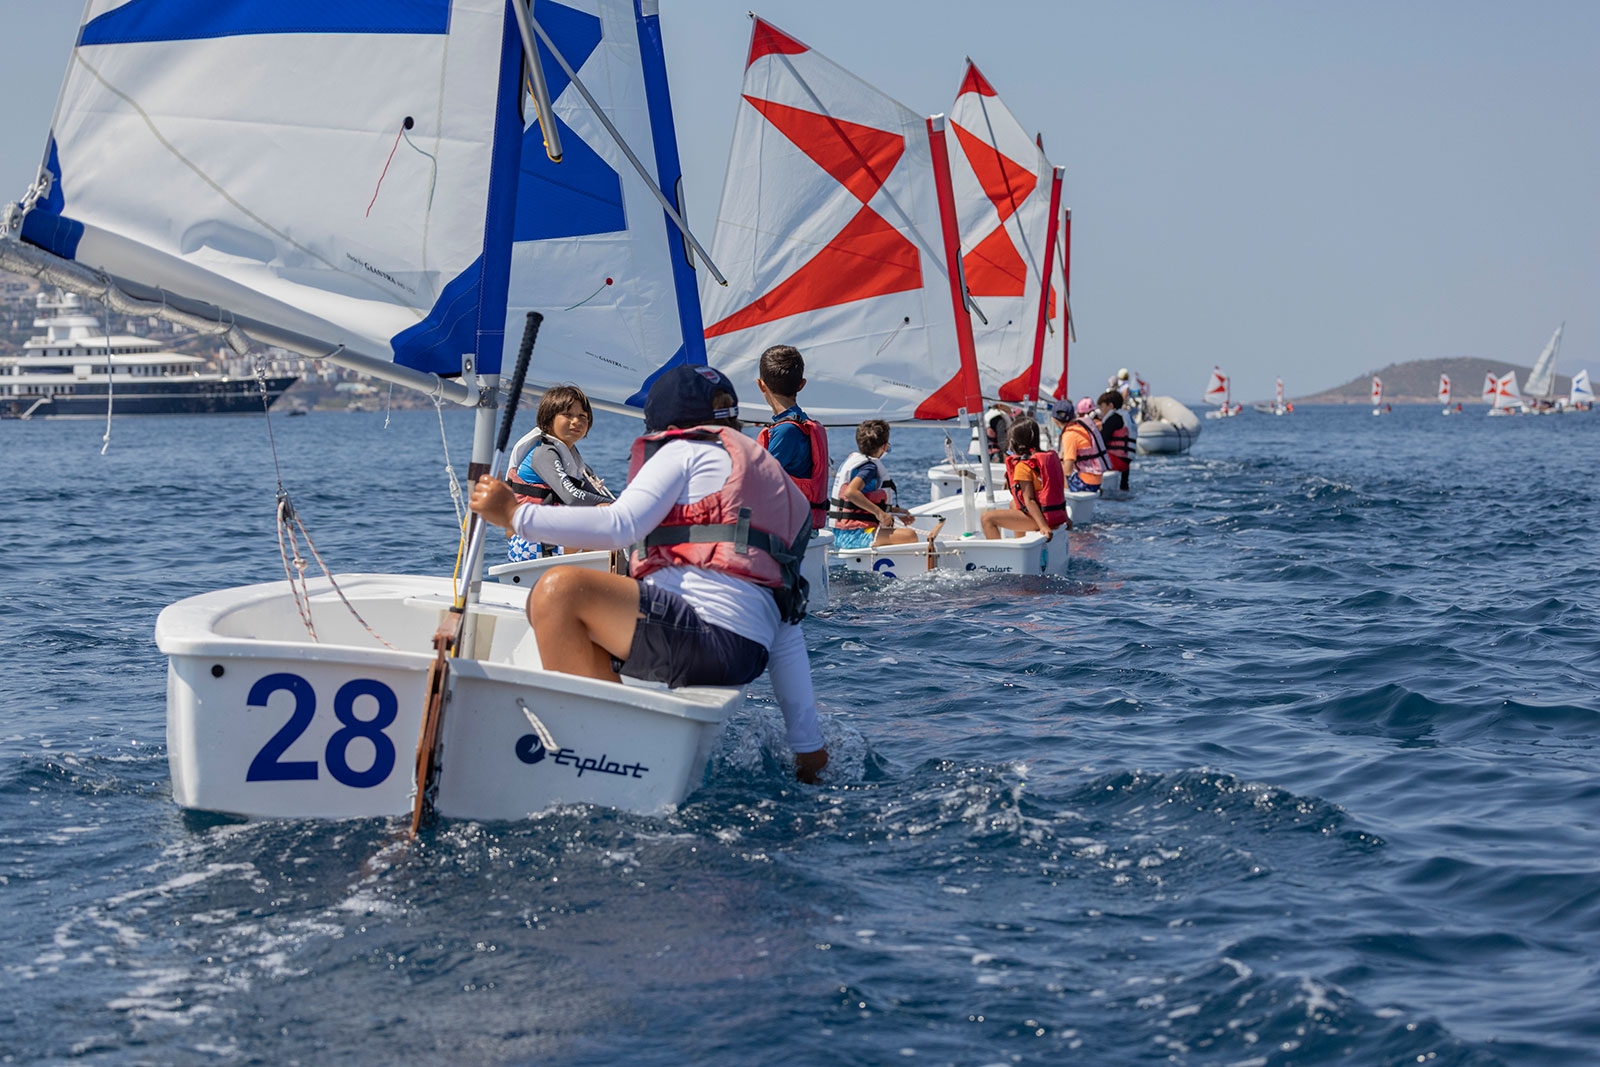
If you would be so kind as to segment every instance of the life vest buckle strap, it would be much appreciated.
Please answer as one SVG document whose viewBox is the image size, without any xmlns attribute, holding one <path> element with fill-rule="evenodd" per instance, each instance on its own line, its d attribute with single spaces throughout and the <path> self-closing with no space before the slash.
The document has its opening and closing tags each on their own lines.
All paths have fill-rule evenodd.
<svg viewBox="0 0 1600 1067">
<path fill-rule="evenodd" d="M 735 552 L 740 555 L 745 555 L 749 554 L 751 509 L 747 507 L 740 507 L 739 517 L 734 529 L 733 543 Z"/>
</svg>

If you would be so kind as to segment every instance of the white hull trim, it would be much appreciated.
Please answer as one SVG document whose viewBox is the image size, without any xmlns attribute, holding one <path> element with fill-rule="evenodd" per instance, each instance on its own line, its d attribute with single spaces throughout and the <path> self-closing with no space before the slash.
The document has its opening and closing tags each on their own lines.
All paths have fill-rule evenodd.
<svg viewBox="0 0 1600 1067">
<path fill-rule="evenodd" d="M 346 818 L 404 816 L 412 810 L 415 758 L 434 631 L 453 599 L 448 578 L 371 574 L 339 576 L 339 585 L 369 625 L 397 648 L 386 648 L 366 632 L 339 600 L 326 579 L 310 582 L 310 610 L 321 641 L 309 638 L 285 581 L 209 592 L 171 605 L 157 618 L 156 642 L 169 659 L 167 735 L 174 799 L 183 808 L 266 818 Z M 442 816 L 482 820 L 517 820 L 560 804 L 591 803 L 644 814 L 666 811 L 697 787 L 723 722 L 745 702 L 742 689 L 693 687 L 675 690 L 594 680 L 544 670 L 523 609 L 526 594 L 516 585 L 484 583 L 474 659 L 454 660 L 445 702 L 436 809 Z M 557 743 L 553 752 L 541 743 L 530 712 Z"/>
<path fill-rule="evenodd" d="M 934 539 L 934 569 L 946 572 L 993 574 L 1066 574 L 1069 557 L 1068 535 L 1060 529 L 1048 541 L 1037 531 L 1019 537 L 988 540 L 978 535 Z M 849 570 L 871 572 L 893 578 L 910 577 L 928 572 L 930 555 L 926 541 L 914 543 L 852 550 L 835 550 L 833 559 Z"/>
</svg>

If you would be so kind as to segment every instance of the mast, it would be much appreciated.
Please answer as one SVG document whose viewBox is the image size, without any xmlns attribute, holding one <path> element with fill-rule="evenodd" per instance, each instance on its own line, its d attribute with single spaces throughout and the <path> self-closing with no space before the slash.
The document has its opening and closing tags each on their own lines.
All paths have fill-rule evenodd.
<svg viewBox="0 0 1600 1067">
<path fill-rule="evenodd" d="M 957 412 L 965 430 L 974 411 L 981 421 L 983 406 L 971 320 L 965 297 L 966 286 L 961 264 L 960 243 L 945 135 L 946 116 L 940 114 L 926 118 L 926 124 L 931 152 L 952 303 L 955 311 L 955 326 L 964 396 L 963 405 Z M 979 446 L 984 474 L 986 503 L 994 504 L 992 469 L 985 432 L 980 434 Z"/>
<path fill-rule="evenodd" d="M 1054 393 L 1056 400 L 1070 395 L 1068 376 L 1070 357 L 1069 347 L 1074 333 L 1070 297 L 1070 259 L 1072 220 L 1071 208 L 1064 211 L 1062 245 L 1062 263 L 1064 318 L 1062 353 L 1062 372 Z"/>
<path fill-rule="evenodd" d="M 1065 168 L 1057 165 L 1053 169 L 1049 211 L 1049 223 L 1044 251 L 1032 361 L 1026 393 L 1030 408 L 1030 417 L 1037 417 L 1038 400 L 1049 304 L 1051 266 L 1054 258 L 1060 212 L 1060 202 Z"/>
</svg>

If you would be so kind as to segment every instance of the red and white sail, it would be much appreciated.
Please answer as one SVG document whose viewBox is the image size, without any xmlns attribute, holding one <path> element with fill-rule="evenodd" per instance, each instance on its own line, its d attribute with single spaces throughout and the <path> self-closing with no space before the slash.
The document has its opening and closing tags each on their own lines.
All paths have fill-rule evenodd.
<svg viewBox="0 0 1600 1067">
<path fill-rule="evenodd" d="M 1486 371 L 1485 378 L 1482 389 L 1481 398 L 1485 403 L 1493 403 L 1497 394 L 1499 381 L 1493 373 Z"/>
<path fill-rule="evenodd" d="M 1495 409 L 1500 410 L 1520 407 L 1522 403 L 1522 397 L 1517 380 L 1516 373 L 1512 371 L 1497 379 L 1496 386 L 1496 391 L 1493 404 Z"/>
<path fill-rule="evenodd" d="M 926 120 L 768 22 L 755 18 L 712 253 L 730 281 L 726 289 L 701 279 L 708 361 L 731 377 L 742 395 L 755 397 L 759 355 L 772 344 L 793 344 L 805 355 L 807 384 L 801 402 L 809 415 L 837 425 L 874 417 L 894 420 L 953 417 L 960 402 L 945 386 L 956 376 L 958 360 L 948 276 L 940 242 L 940 220 Z"/>
<path fill-rule="evenodd" d="M 1382 403 L 1383 389 L 1381 378 L 1377 376 L 1373 376 L 1371 383 L 1371 401 L 1375 407 Z"/>
<path fill-rule="evenodd" d="M 1221 372 L 1219 367 L 1214 366 L 1204 394 L 1205 402 L 1221 404 L 1226 406 L 1229 400 L 1229 382 L 1226 376 Z"/>
<path fill-rule="evenodd" d="M 986 390 L 994 389 L 1002 400 L 1027 401 L 1034 353 L 1035 328 L 1042 289 L 1045 293 L 1047 318 L 1056 330 L 1065 325 L 1061 310 L 1051 308 L 1060 298 L 1049 279 L 1053 272 L 1046 243 L 1050 226 L 1051 163 L 969 58 L 949 119 L 953 137 L 950 146 L 951 177 L 960 235 L 963 268 L 969 292 L 982 315 L 973 325 L 979 373 Z M 1055 375 L 1045 378 L 1047 390 L 1054 389 Z"/>
<path fill-rule="evenodd" d="M 1283 383 L 1281 377 L 1276 379 L 1275 396 L 1275 406 L 1279 409 L 1283 409 L 1285 405 Z"/>
<path fill-rule="evenodd" d="M 1438 391 L 1438 402 L 1447 405 L 1451 402 L 1451 383 L 1448 374 L 1441 374 Z"/>
</svg>

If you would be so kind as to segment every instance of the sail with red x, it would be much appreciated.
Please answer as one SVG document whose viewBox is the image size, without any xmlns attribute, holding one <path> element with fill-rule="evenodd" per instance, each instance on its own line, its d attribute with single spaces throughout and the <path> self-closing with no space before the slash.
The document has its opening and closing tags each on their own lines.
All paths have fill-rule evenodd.
<svg viewBox="0 0 1600 1067">
<path fill-rule="evenodd" d="M 773 344 L 795 345 L 806 358 L 805 411 L 833 424 L 875 417 L 893 420 L 954 417 L 957 405 L 942 389 L 957 373 L 954 314 L 941 244 L 939 210 L 925 119 L 766 21 L 755 17 L 712 253 L 729 278 L 729 286 L 701 285 L 708 360 L 753 397 L 760 353 Z"/>
</svg>

